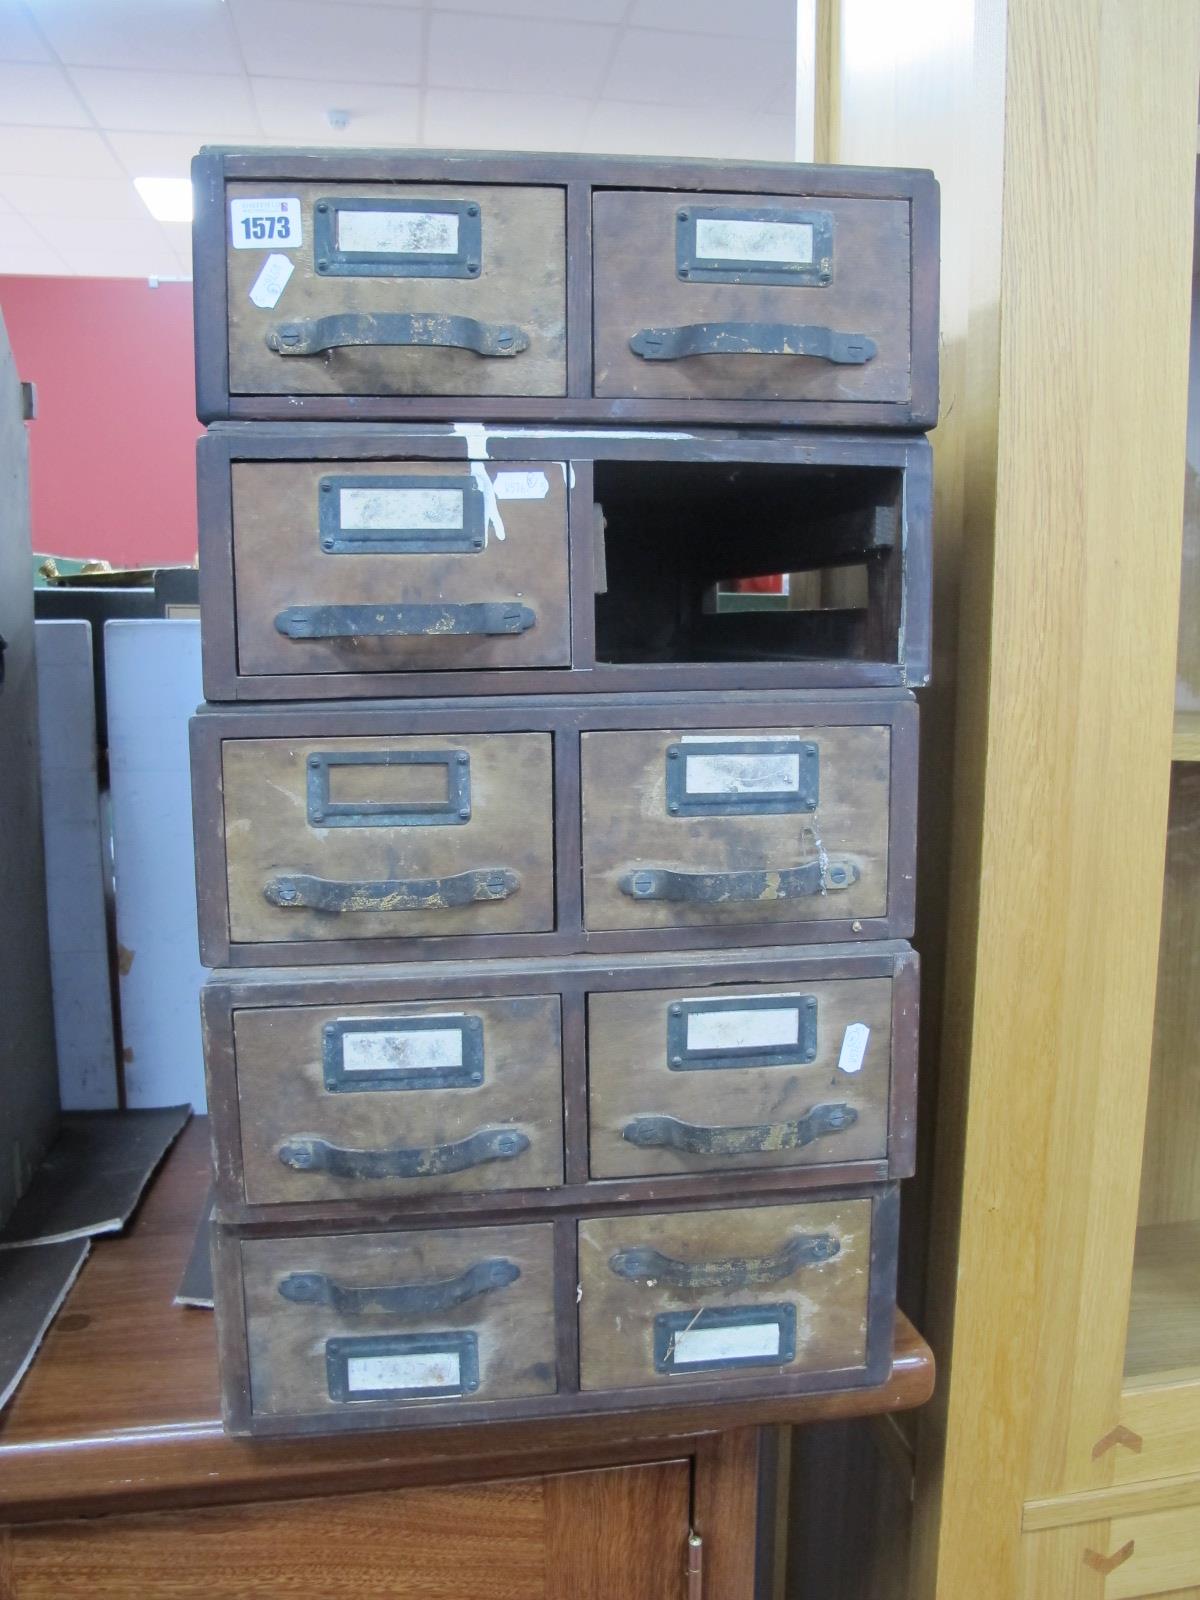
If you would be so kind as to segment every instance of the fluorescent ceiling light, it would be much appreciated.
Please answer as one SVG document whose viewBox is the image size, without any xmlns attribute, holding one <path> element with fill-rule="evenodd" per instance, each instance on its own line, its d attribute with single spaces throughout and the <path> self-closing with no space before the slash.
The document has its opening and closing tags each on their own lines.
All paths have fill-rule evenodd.
<svg viewBox="0 0 1200 1600">
<path fill-rule="evenodd" d="M 191 180 L 186 178 L 143 177 L 134 178 L 134 186 L 150 213 L 156 220 L 164 222 L 186 222 L 191 220 L 193 215 L 193 202 Z"/>
</svg>

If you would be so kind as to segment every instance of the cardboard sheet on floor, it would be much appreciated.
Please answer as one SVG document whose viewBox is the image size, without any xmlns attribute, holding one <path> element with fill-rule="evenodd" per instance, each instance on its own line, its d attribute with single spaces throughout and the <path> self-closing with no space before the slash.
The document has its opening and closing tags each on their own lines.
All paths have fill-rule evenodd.
<svg viewBox="0 0 1200 1600">
<path fill-rule="evenodd" d="M 211 1243 L 214 1197 L 211 1185 L 202 1206 L 190 1254 L 178 1289 L 172 1304 L 212 1310 L 214 1306 L 214 1297 L 211 1254 Z"/>
<path fill-rule="evenodd" d="M 0 1231 L 0 1253 L 120 1231 L 131 1215 L 147 1183 L 192 1113 L 189 1105 L 152 1109 L 64 1114 L 58 1136 L 26 1192 Z"/>
<path fill-rule="evenodd" d="M 5 1406 L 17 1388 L 89 1252 L 90 1240 L 83 1238 L 0 1253 L 0 1411 Z"/>
</svg>

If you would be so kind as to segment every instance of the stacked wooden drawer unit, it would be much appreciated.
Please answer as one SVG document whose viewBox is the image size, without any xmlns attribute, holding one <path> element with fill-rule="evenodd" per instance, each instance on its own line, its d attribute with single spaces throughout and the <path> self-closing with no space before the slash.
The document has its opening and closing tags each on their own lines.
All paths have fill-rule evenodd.
<svg viewBox="0 0 1200 1600">
<path fill-rule="evenodd" d="M 928 669 L 931 426 L 936 412 L 937 189 L 928 173 L 476 155 L 206 151 L 196 160 L 196 266 L 202 607 L 206 704 L 192 726 L 201 953 L 214 972 L 202 1007 L 218 1182 L 217 1302 L 228 1427 L 251 1435 L 542 1417 L 745 1400 L 881 1382 L 890 1370 L 899 1181 L 913 1170 L 918 981 L 913 929 L 917 715 L 911 692 Z M 749 597 L 740 579 L 791 573 L 785 601 Z"/>
</svg>

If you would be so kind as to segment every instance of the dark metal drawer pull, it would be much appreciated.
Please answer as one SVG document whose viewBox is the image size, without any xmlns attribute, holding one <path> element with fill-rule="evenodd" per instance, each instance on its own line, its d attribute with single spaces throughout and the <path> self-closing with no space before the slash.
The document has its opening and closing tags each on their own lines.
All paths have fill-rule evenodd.
<svg viewBox="0 0 1200 1600">
<path fill-rule="evenodd" d="M 452 1143 L 405 1149 L 359 1149 L 339 1147 L 319 1138 L 293 1137 L 279 1147 L 279 1160 L 287 1167 L 304 1172 L 322 1171 L 336 1177 L 353 1179 L 412 1178 L 435 1177 L 461 1171 L 493 1161 L 514 1159 L 530 1147 L 530 1138 L 516 1128 L 486 1128 Z"/>
<path fill-rule="evenodd" d="M 276 631 L 292 639 L 327 639 L 456 635 L 500 636 L 521 634 L 536 625 L 536 613 L 516 600 L 473 603 L 291 606 L 275 616 Z"/>
<path fill-rule="evenodd" d="M 682 1289 L 733 1290 L 776 1282 L 789 1277 L 802 1266 L 826 1261 L 840 1253 L 840 1242 L 829 1234 L 798 1234 L 773 1255 L 756 1257 L 735 1257 L 692 1264 L 671 1258 L 650 1247 L 632 1248 L 616 1252 L 610 1259 L 609 1265 L 614 1274 L 634 1282 L 663 1283 Z"/>
<path fill-rule="evenodd" d="M 370 1287 L 345 1286 L 322 1272 L 295 1272 L 282 1279 L 278 1286 L 281 1297 L 297 1304 L 322 1304 L 348 1316 L 376 1312 L 399 1316 L 428 1316 L 443 1312 L 484 1294 L 508 1286 L 520 1277 L 520 1267 L 504 1258 L 494 1258 L 476 1264 L 455 1278 L 428 1283 Z"/>
<path fill-rule="evenodd" d="M 696 1125 L 665 1115 L 644 1115 L 633 1118 L 623 1129 L 623 1138 L 641 1148 L 670 1148 L 688 1153 L 706 1155 L 737 1155 L 761 1152 L 779 1152 L 802 1148 L 824 1135 L 848 1129 L 858 1120 L 858 1111 L 844 1102 L 816 1106 L 804 1116 L 794 1121 L 741 1126 L 712 1126 Z"/>
<path fill-rule="evenodd" d="M 776 323 L 715 322 L 642 329 L 629 340 L 631 350 L 643 359 L 663 361 L 713 355 L 794 356 L 814 357 L 839 365 L 865 364 L 878 352 L 874 340 L 862 334 L 843 333 L 825 326 Z"/>
<path fill-rule="evenodd" d="M 432 313 L 392 313 L 348 312 L 279 324 L 268 331 L 265 339 L 270 349 L 283 356 L 312 356 L 347 347 L 435 347 L 468 350 L 482 357 L 499 358 L 513 357 L 529 346 L 529 336 L 515 325 L 485 323 L 467 316 Z"/>
<path fill-rule="evenodd" d="M 263 889 L 264 898 L 271 904 L 286 909 L 312 909 L 332 913 L 379 912 L 451 909 L 479 902 L 506 900 L 520 890 L 520 875 L 507 869 L 492 868 L 467 871 L 441 878 L 402 880 L 335 881 L 304 874 L 279 874 L 268 881 Z"/>
<path fill-rule="evenodd" d="M 718 872 L 686 872 L 660 868 L 639 868 L 623 874 L 617 882 L 621 892 L 637 900 L 714 904 L 737 902 L 769 902 L 812 897 L 828 892 L 845 890 L 859 879 L 859 869 L 848 860 L 828 860 L 824 862 L 819 858 L 801 866 L 776 870 Z"/>
</svg>

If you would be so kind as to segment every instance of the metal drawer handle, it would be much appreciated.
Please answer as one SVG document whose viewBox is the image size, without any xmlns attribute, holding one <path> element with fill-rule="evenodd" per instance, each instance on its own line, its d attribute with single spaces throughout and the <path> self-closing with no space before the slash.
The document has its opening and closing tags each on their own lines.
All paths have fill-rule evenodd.
<svg viewBox="0 0 1200 1600">
<path fill-rule="evenodd" d="M 536 614 L 518 601 L 497 601 L 493 602 L 430 604 L 292 606 L 275 616 L 276 631 L 292 639 L 331 639 L 373 637 L 464 635 L 500 636 L 522 634 L 536 624 Z"/>
<path fill-rule="evenodd" d="M 818 858 L 802 866 L 775 870 L 716 872 L 686 872 L 660 868 L 638 868 L 623 874 L 618 881 L 619 891 L 637 900 L 715 904 L 741 902 L 770 902 L 805 898 L 847 889 L 859 879 L 859 868 L 850 860 Z"/>
<path fill-rule="evenodd" d="M 352 347 L 436 347 L 468 350 L 484 358 L 511 358 L 529 347 L 529 336 L 516 325 L 484 323 L 468 316 L 418 312 L 404 313 L 345 312 L 337 314 L 277 324 L 266 333 L 267 347 L 283 356 L 312 356 L 336 349 Z"/>
<path fill-rule="evenodd" d="M 510 1285 L 520 1277 L 520 1267 L 501 1257 L 475 1264 L 456 1278 L 427 1283 L 371 1287 L 344 1286 L 322 1272 L 298 1272 L 287 1275 L 278 1285 L 280 1296 L 299 1305 L 321 1304 L 347 1315 L 379 1312 L 399 1316 L 423 1317 L 441 1313 L 484 1294 Z"/>
<path fill-rule="evenodd" d="M 875 341 L 863 334 L 839 332 L 826 326 L 773 323 L 717 322 L 642 329 L 629 340 L 631 350 L 645 360 L 667 361 L 707 355 L 801 356 L 818 358 L 839 365 L 863 365 L 878 353 Z"/>
<path fill-rule="evenodd" d="M 846 1130 L 858 1120 L 857 1110 L 844 1102 L 817 1105 L 801 1118 L 787 1122 L 740 1126 L 708 1126 L 692 1124 L 667 1115 L 644 1115 L 633 1118 L 622 1130 L 624 1139 L 641 1148 L 669 1148 L 693 1154 L 710 1155 L 737 1155 L 760 1152 L 779 1152 L 802 1148 L 824 1135 Z"/>
<path fill-rule="evenodd" d="M 671 1258 L 650 1247 L 632 1248 L 616 1252 L 610 1259 L 609 1265 L 614 1274 L 634 1282 L 666 1283 L 676 1288 L 734 1290 L 776 1282 L 791 1276 L 800 1266 L 825 1262 L 840 1253 L 840 1242 L 829 1234 L 798 1234 L 773 1255 L 754 1257 L 737 1257 L 694 1263 L 688 1263 Z"/>
<path fill-rule="evenodd" d="M 271 904 L 284 909 L 311 909 L 334 913 L 444 910 L 481 902 L 506 900 L 520 890 L 520 875 L 507 869 L 489 868 L 463 872 L 440 878 L 401 880 L 334 881 L 305 874 L 279 874 L 267 881 L 263 889 L 264 898 Z"/>
<path fill-rule="evenodd" d="M 530 1147 L 530 1137 L 516 1128 L 483 1128 L 462 1139 L 451 1143 L 404 1149 L 356 1149 L 339 1147 L 319 1138 L 293 1137 L 279 1147 L 279 1160 L 286 1166 L 300 1172 L 326 1172 L 333 1176 L 352 1179 L 411 1178 L 435 1177 L 461 1171 L 493 1161 L 514 1159 Z"/>
</svg>

